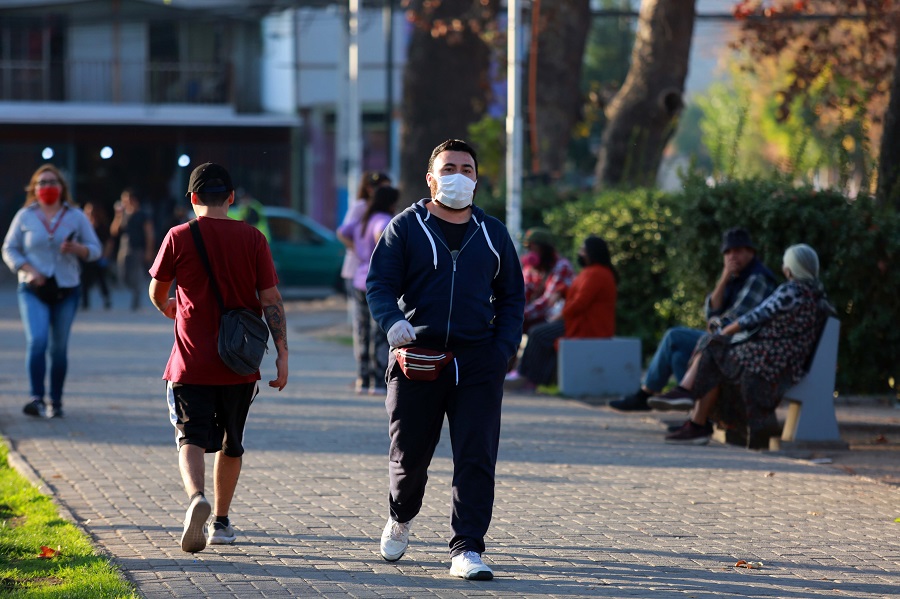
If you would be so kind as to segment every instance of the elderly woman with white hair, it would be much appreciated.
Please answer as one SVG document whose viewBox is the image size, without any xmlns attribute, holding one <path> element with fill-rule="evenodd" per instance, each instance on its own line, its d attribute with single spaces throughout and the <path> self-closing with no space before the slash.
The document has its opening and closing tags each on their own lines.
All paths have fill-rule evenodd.
<svg viewBox="0 0 900 599">
<path fill-rule="evenodd" d="M 768 448 L 767 425 L 786 391 L 802 378 L 827 316 L 833 313 L 818 277 L 819 261 L 815 250 L 806 244 L 791 245 L 784 253 L 782 269 L 787 281 L 781 285 L 758 307 L 722 329 L 717 335 L 707 336 L 698 343 L 695 359 L 681 386 L 697 399 L 690 418 L 682 427 L 666 436 L 666 443 L 706 444 L 711 434 L 710 418 L 730 428 L 745 424 L 748 429 L 748 443 L 751 448 Z M 736 386 L 738 393 L 719 394 L 724 386 Z"/>
</svg>

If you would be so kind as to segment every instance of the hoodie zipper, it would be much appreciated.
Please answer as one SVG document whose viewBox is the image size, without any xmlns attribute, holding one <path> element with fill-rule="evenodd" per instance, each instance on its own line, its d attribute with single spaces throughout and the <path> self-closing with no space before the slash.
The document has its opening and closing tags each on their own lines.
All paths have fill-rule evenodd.
<svg viewBox="0 0 900 599">
<path fill-rule="evenodd" d="M 448 314 L 445 339 L 445 348 L 449 345 L 449 338 L 450 326 L 453 309 L 453 303 L 455 287 L 455 278 L 457 270 L 457 260 L 459 256 L 481 227 L 481 223 L 477 224 L 475 233 L 468 238 L 454 257 L 452 252 L 442 238 L 442 236 L 435 235 L 438 241 L 447 249 L 450 254 L 452 265 L 451 287 L 450 298 L 450 304 Z M 436 235 L 438 233 L 435 229 L 428 225 Z"/>
</svg>

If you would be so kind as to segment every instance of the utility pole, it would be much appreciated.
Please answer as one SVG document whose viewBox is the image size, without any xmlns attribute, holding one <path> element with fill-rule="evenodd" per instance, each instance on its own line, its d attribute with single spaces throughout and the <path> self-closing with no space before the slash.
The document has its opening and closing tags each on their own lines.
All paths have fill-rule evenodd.
<svg viewBox="0 0 900 599">
<path fill-rule="evenodd" d="M 507 194 L 506 201 L 506 226 L 518 250 L 520 246 L 521 234 L 521 196 L 522 180 L 521 169 L 523 149 L 522 118 L 520 111 L 521 81 L 521 58 L 520 27 L 519 21 L 521 16 L 519 0 L 507 0 L 508 19 L 507 28 L 507 68 L 506 169 Z"/>
<path fill-rule="evenodd" d="M 395 134 L 397 127 L 395 127 L 394 100 L 394 28 L 395 0 L 386 0 L 384 11 L 385 59 L 386 108 L 385 109 L 387 169 L 393 181 L 399 181 L 399 171 L 397 165 L 398 161 L 395 152 L 396 147 Z"/>
<path fill-rule="evenodd" d="M 348 72 L 349 76 L 348 95 L 348 117 L 349 121 L 347 130 L 348 138 L 347 187 L 347 206 L 349 207 L 356 198 L 351 195 L 355 194 L 361 178 L 362 162 L 362 149 L 361 112 L 359 88 L 359 0 L 349 0 L 348 20 L 349 32 Z"/>
</svg>

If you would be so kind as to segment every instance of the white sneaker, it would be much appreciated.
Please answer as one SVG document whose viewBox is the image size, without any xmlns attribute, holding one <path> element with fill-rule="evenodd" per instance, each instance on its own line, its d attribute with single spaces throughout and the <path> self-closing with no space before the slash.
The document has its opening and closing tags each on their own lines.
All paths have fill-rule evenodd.
<svg viewBox="0 0 900 599">
<path fill-rule="evenodd" d="M 402 557 L 408 547 L 411 521 L 404 523 L 398 522 L 392 518 L 389 518 L 386 524 L 381 537 L 380 550 L 382 557 L 387 561 L 397 561 Z"/>
<path fill-rule="evenodd" d="M 450 575 L 455 576 L 469 580 L 478 580 L 483 581 L 492 580 L 493 576 L 492 570 L 482 562 L 480 554 L 473 551 L 466 551 L 453 557 L 451 561 Z"/>
<path fill-rule="evenodd" d="M 205 534 L 206 522 L 210 515 L 211 511 L 211 505 L 203 495 L 198 494 L 194 498 L 186 512 L 182 537 L 180 543 L 183 551 L 191 553 L 202 551 L 207 546 L 207 539 Z"/>
<path fill-rule="evenodd" d="M 209 545 L 231 544 L 236 540 L 236 533 L 230 521 L 225 524 L 214 520 L 209 522 L 207 529 L 207 541 Z"/>
</svg>

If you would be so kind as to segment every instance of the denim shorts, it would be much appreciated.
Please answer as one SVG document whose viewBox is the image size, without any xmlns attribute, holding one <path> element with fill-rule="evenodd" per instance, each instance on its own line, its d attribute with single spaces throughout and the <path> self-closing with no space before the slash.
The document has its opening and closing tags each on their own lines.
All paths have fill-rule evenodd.
<svg viewBox="0 0 900 599">
<path fill-rule="evenodd" d="M 185 384 L 169 381 L 167 385 L 167 398 L 170 420 L 176 430 L 176 442 L 179 450 L 185 444 L 195 445 L 204 448 L 207 454 L 222 451 L 228 457 L 240 457 L 244 454 L 243 439 L 244 430 L 250 406 L 258 392 L 257 382 L 228 385 L 199 385 Z"/>
</svg>

